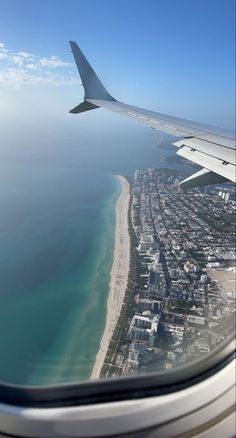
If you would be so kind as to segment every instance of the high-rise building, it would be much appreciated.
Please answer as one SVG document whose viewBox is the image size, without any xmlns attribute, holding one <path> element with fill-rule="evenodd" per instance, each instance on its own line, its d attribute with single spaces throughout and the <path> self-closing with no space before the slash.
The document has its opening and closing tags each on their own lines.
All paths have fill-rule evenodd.
<svg viewBox="0 0 236 438">
<path fill-rule="evenodd" d="M 154 263 L 156 264 L 151 265 L 149 269 L 149 273 L 148 280 L 149 290 L 154 292 L 158 292 L 160 288 L 161 275 L 161 271 L 160 267 L 158 263 Z"/>
<path fill-rule="evenodd" d="M 147 343 L 148 347 L 153 347 L 157 338 L 157 332 L 159 319 L 156 315 L 154 318 L 150 318 L 136 314 L 132 319 L 129 331 L 129 335 L 132 341 L 136 342 L 137 341 Z"/>
<path fill-rule="evenodd" d="M 228 192 L 225 193 L 225 199 L 224 197 L 226 204 L 228 202 L 230 197 L 230 193 Z"/>
<path fill-rule="evenodd" d="M 208 276 L 206 274 L 202 274 L 200 279 L 201 283 L 206 283 L 208 279 Z"/>
</svg>

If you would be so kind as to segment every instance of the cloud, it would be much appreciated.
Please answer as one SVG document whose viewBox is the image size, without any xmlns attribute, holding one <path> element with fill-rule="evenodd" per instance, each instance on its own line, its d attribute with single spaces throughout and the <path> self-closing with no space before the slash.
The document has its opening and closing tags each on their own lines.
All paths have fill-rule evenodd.
<svg viewBox="0 0 236 438">
<path fill-rule="evenodd" d="M 39 59 L 38 64 L 43 67 L 53 68 L 64 67 L 70 66 L 73 65 L 72 63 L 64 62 L 57 57 L 55 56 L 51 56 L 50 58 L 46 58 L 46 57 Z"/>
<path fill-rule="evenodd" d="M 22 57 L 20 58 L 24 58 L 28 60 L 30 59 L 28 58 L 35 58 L 35 55 L 32 54 L 27 52 L 22 51 L 18 51 L 16 55 Z"/>
<path fill-rule="evenodd" d="M 78 79 L 71 76 L 67 77 L 63 77 L 59 75 L 54 75 L 49 73 L 45 76 L 44 74 L 37 74 L 33 73 L 26 69 L 22 68 L 8 68 L 4 71 L 0 71 L 0 85 L 9 86 L 9 85 L 18 88 L 24 85 L 33 86 L 49 86 L 72 85 L 80 83 Z"/>
<path fill-rule="evenodd" d="M 33 63 L 28 63 L 30 64 L 25 64 L 24 66 L 26 69 L 38 71 L 39 70 L 39 66 L 38 65 Z"/>
<path fill-rule="evenodd" d="M 73 77 L 70 71 L 68 71 L 68 67 L 74 66 L 72 63 L 63 61 L 57 56 L 41 57 L 26 51 L 21 50 L 14 52 L 11 50 L 7 49 L 4 43 L 0 43 L 0 85 L 4 86 L 19 87 L 28 85 L 33 86 L 49 86 L 56 85 L 56 86 L 68 84 L 76 84 L 80 83 L 78 76 Z M 62 76 L 62 71 L 59 69 L 63 69 L 64 74 Z M 57 72 L 52 75 L 52 71 Z"/>
<path fill-rule="evenodd" d="M 22 67 L 24 62 L 24 61 L 20 56 L 14 55 L 11 57 L 11 60 L 12 62 L 20 67 Z"/>
<path fill-rule="evenodd" d="M 5 53 L 0 52 L 0 59 L 7 59 L 8 57 L 9 56 Z"/>
<path fill-rule="evenodd" d="M 2 43 L 0 43 L 0 54 L 7 54 L 8 53 L 8 49 L 6 49 L 5 45 Z"/>
</svg>

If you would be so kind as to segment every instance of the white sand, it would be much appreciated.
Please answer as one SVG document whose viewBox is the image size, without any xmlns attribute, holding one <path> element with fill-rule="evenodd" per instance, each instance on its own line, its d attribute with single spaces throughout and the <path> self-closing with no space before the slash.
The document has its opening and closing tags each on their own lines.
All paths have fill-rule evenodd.
<svg viewBox="0 0 236 438">
<path fill-rule="evenodd" d="M 122 306 L 128 279 L 130 251 L 130 240 L 128 230 L 128 211 L 130 195 L 129 190 L 129 185 L 125 177 L 119 176 L 122 187 L 121 193 L 116 205 L 116 218 L 115 241 L 113 263 L 110 278 L 109 293 L 107 305 L 107 313 L 106 324 L 102 339 L 101 338 L 100 348 L 96 357 L 96 361 L 90 378 L 95 379 L 99 378 L 106 355 L 110 341 L 117 323 Z"/>
</svg>

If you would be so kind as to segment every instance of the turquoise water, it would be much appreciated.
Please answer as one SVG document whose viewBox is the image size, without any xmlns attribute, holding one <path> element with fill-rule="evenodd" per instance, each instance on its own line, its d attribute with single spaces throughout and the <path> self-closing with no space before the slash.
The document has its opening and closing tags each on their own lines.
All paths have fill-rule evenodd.
<svg viewBox="0 0 236 438">
<path fill-rule="evenodd" d="M 0 169 L 0 277 L 1 281 L 0 290 L 1 305 L 0 310 L 0 380 L 14 383 L 40 385 L 89 379 L 105 324 L 110 271 L 112 265 L 114 241 L 115 207 L 120 191 L 120 184 L 117 177 L 103 173 L 78 170 L 71 167 L 41 165 L 29 166 L 22 163 L 3 164 Z"/>
<path fill-rule="evenodd" d="M 72 149 L 64 147 L 62 156 L 57 148 L 49 163 L 47 156 L 47 147 L 27 149 L 19 141 L 16 156 L 6 159 L 6 147 L 0 161 L 0 380 L 20 384 L 44 385 L 88 379 L 94 364 L 105 324 L 110 272 L 113 259 L 115 220 L 115 206 L 120 190 L 120 184 L 118 178 L 104 171 L 133 174 L 135 169 L 151 167 L 167 167 L 163 159 L 171 152 L 155 147 L 137 146 L 136 142 L 129 146 L 124 142 L 116 149 L 106 145 L 97 149 L 95 144 L 93 151 L 85 145 L 83 151 L 76 147 Z"/>
</svg>

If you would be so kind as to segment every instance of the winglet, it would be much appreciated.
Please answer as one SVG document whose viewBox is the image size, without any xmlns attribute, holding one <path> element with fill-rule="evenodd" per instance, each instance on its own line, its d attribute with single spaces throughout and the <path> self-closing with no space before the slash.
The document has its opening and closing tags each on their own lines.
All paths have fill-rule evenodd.
<svg viewBox="0 0 236 438">
<path fill-rule="evenodd" d="M 73 55 L 80 75 L 85 92 L 84 100 L 91 99 L 99 99 L 111 101 L 116 101 L 107 91 L 89 63 L 78 46 L 76 42 L 70 40 L 70 44 Z"/>
</svg>

